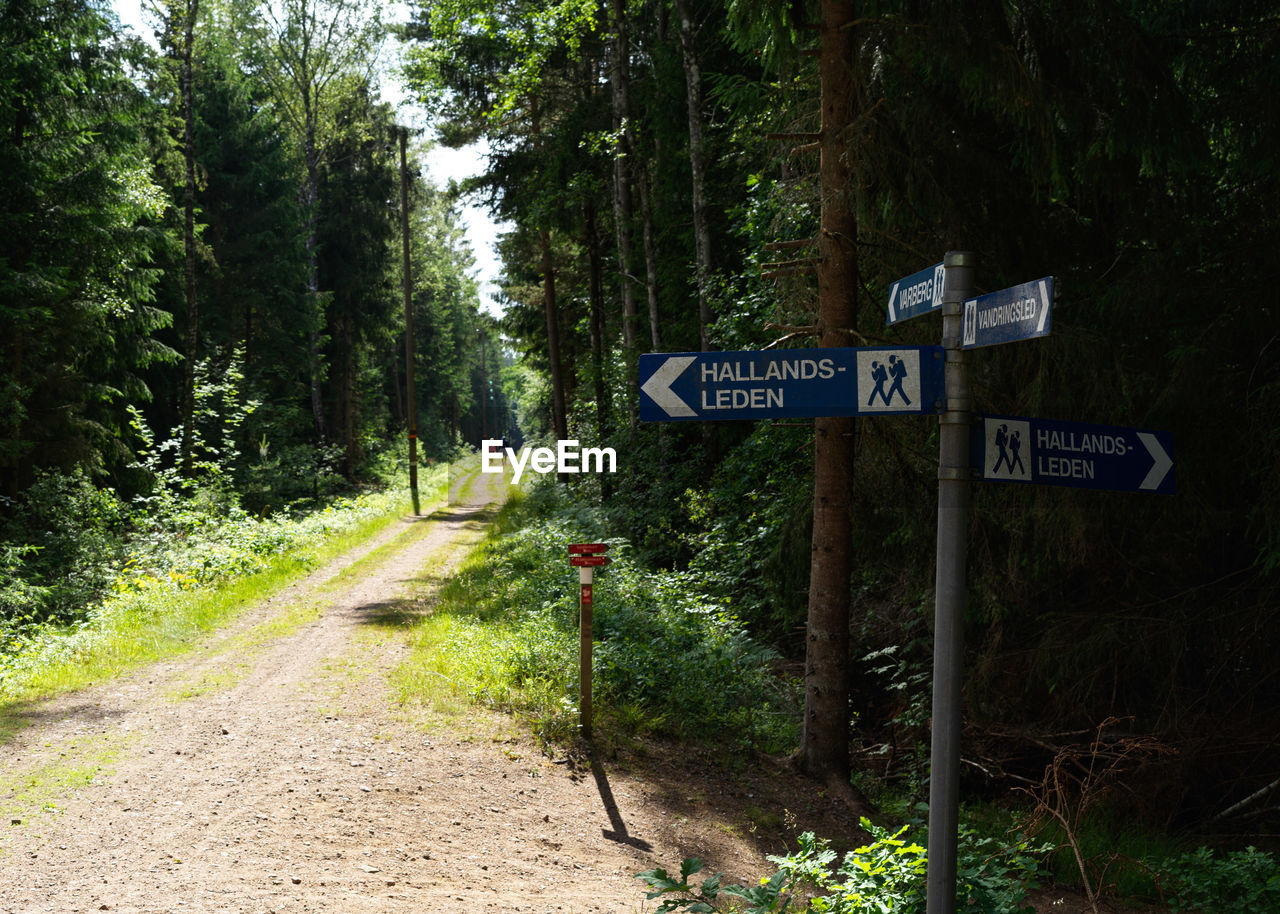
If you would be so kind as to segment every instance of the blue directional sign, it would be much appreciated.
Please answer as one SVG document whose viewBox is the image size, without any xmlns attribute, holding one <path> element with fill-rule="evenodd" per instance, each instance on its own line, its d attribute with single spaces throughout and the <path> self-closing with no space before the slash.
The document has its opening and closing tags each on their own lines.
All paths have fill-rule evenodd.
<svg viewBox="0 0 1280 914">
<path fill-rule="evenodd" d="M 1050 313 L 1053 294 L 1054 278 L 1050 276 L 972 299 L 964 302 L 962 348 L 972 349 L 1046 336 L 1050 333 Z"/>
<path fill-rule="evenodd" d="M 1131 428 L 1052 420 L 989 415 L 980 417 L 980 424 L 970 438 L 971 464 L 985 480 L 1172 495 L 1175 485 L 1172 436 L 1167 432 L 1145 431 Z"/>
<path fill-rule="evenodd" d="M 890 289 L 887 312 L 887 324 L 890 325 L 941 308 L 944 267 L 941 263 L 897 281 Z"/>
<path fill-rule="evenodd" d="M 942 347 L 848 347 L 792 350 L 641 354 L 639 364 L 640 397 L 639 416 L 643 421 L 698 421 L 889 414 L 932 414 L 941 411 L 944 399 Z"/>
</svg>

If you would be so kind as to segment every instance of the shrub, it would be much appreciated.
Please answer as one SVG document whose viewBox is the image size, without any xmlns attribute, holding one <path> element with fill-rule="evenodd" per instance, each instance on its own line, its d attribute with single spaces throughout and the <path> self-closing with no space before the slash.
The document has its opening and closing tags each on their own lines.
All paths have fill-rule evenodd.
<svg viewBox="0 0 1280 914">
<path fill-rule="evenodd" d="M 690 586 L 687 578 L 638 566 L 627 543 L 613 540 L 613 564 L 596 578 L 593 702 L 599 711 L 622 710 L 631 723 L 687 737 L 726 737 L 730 743 L 778 752 L 795 745 L 796 715 L 793 689 L 770 672 L 772 653 L 752 640 L 733 616 Z M 470 694 L 502 708 L 531 711 L 539 728 L 565 715 L 577 695 L 578 588 L 576 571 L 566 562 L 567 543 L 600 537 L 600 520 L 593 508 L 564 503 L 546 486 L 535 488 L 516 519 L 525 526 L 490 538 L 442 592 L 438 613 L 447 613 L 488 629 L 493 670 L 471 677 Z M 477 634 L 469 629 L 449 648 L 458 658 L 475 649 Z M 498 525 L 510 531 L 510 513 Z"/>
<path fill-rule="evenodd" d="M 923 914 L 925 907 L 926 848 L 904 837 L 911 826 L 904 826 L 893 834 L 864 818 L 861 822 L 874 841 L 847 853 L 835 868 L 836 855 L 827 842 L 805 832 L 799 838 L 799 850 L 784 857 L 769 857 L 780 869 L 754 886 L 722 886 L 720 874 L 709 878 L 695 888 L 688 878 L 701 870 L 701 862 L 692 857 L 683 861 L 679 882 L 660 868 L 637 875 L 653 889 L 646 897 L 652 900 L 669 894 L 657 911 L 714 912 L 722 900 L 746 914 L 770 914 L 792 910 L 824 914 Z M 958 851 L 958 908 L 992 914 L 1035 914 L 1026 902 L 1026 889 L 1034 886 L 1039 867 L 1026 844 L 1002 845 L 995 840 L 962 828 Z"/>
<path fill-rule="evenodd" d="M 1148 861 L 1149 867 L 1158 874 L 1170 910 L 1176 912 L 1193 911 L 1199 914 L 1236 914 L 1243 911 L 1280 911 L 1280 868 L 1271 854 L 1251 847 L 1218 856 L 1206 846 L 1165 861 Z"/>
<path fill-rule="evenodd" d="M 111 578 L 110 562 L 118 555 L 120 538 L 128 513 L 111 489 L 97 489 L 80 469 L 73 472 L 41 471 L 32 485 L 21 494 L 0 536 L 4 551 L 0 556 L 0 623 L 11 629 L 47 621 L 64 622 L 73 620 L 79 607 L 105 589 Z"/>
</svg>

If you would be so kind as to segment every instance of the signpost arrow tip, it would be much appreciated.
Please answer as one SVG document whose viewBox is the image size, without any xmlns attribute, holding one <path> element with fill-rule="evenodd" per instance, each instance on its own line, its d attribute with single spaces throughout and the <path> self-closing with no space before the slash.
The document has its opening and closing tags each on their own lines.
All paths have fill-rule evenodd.
<svg viewBox="0 0 1280 914">
<path fill-rule="evenodd" d="M 1155 435 L 1147 432 L 1136 432 L 1137 436 L 1148 450 L 1154 462 L 1146 476 L 1140 484 L 1139 489 L 1154 490 L 1159 488 L 1173 465 L 1173 461 Z"/>
<path fill-rule="evenodd" d="M 667 359 L 642 386 L 641 390 L 671 417 L 692 417 L 698 414 L 670 389 L 670 385 L 681 375 L 686 368 L 696 360 L 696 356 L 674 356 Z"/>
</svg>

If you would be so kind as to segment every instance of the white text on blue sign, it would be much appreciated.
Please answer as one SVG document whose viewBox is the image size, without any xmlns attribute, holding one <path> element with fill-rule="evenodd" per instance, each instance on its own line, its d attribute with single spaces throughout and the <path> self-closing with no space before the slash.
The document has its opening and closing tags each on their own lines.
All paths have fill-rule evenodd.
<svg viewBox="0 0 1280 914">
<path fill-rule="evenodd" d="M 963 310 L 962 345 L 966 350 L 1046 336 L 1050 333 L 1050 314 L 1053 295 L 1054 278 L 1050 276 L 966 301 Z"/>
<path fill-rule="evenodd" d="M 893 324 L 940 308 L 943 286 L 944 264 L 937 264 L 917 273 L 899 280 L 892 285 L 889 296 L 887 314 L 887 324 Z"/>
<path fill-rule="evenodd" d="M 1009 416 L 983 416 L 980 435 L 971 437 L 971 459 L 974 467 L 980 469 L 982 478 L 987 480 L 1171 495 L 1174 490 L 1173 443 L 1168 433 L 1094 424 Z"/>
<path fill-rule="evenodd" d="M 645 421 L 703 420 L 933 413 L 939 410 L 942 398 L 942 360 L 940 347 L 836 348 L 802 350 L 645 354 L 640 357 L 640 418 Z"/>
</svg>

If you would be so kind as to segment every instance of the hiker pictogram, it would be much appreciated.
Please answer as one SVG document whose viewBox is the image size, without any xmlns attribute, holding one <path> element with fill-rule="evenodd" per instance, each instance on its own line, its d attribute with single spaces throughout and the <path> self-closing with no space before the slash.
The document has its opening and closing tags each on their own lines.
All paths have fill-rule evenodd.
<svg viewBox="0 0 1280 914">
<path fill-rule="evenodd" d="M 1022 453 L 1023 446 L 1032 439 L 1028 422 L 1010 419 L 995 420 L 988 418 L 986 422 L 985 440 L 986 463 L 988 468 L 985 477 L 991 479 L 1030 480 L 1031 475 Z M 1033 456 L 1028 452 L 1027 459 Z"/>
<path fill-rule="evenodd" d="M 893 382 L 885 399 L 886 405 L 892 405 L 892 399 L 895 392 L 900 395 L 905 404 L 909 406 L 911 402 L 903 388 L 903 383 L 908 374 L 905 361 L 894 355 L 890 355 L 888 374 L 893 378 Z"/>
<path fill-rule="evenodd" d="M 878 361 L 873 361 L 871 374 L 872 378 L 875 382 L 875 386 L 870 396 L 867 401 L 867 406 L 871 406 L 878 395 L 886 406 L 889 401 L 884 390 L 884 385 L 888 378 L 888 372 L 884 364 Z"/>
<path fill-rule="evenodd" d="M 857 350 L 857 401 L 860 413 L 901 414 L 924 411 L 926 404 L 937 402 L 935 380 L 930 377 L 939 364 L 931 355 L 929 364 L 922 361 L 922 349 L 911 347 L 891 348 L 868 347 Z"/>
</svg>

